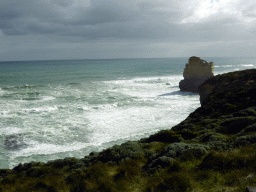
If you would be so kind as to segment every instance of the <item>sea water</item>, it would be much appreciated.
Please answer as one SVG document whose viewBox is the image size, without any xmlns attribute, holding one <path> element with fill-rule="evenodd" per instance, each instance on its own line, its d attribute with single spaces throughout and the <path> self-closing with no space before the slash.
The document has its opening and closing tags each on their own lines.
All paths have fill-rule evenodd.
<svg viewBox="0 0 256 192">
<path fill-rule="evenodd" d="M 183 70 L 189 58 L 167 58 L 165 59 L 124 59 L 102 60 L 81 60 L 0 62 L 0 168 L 12 168 L 20 163 L 35 161 L 48 162 L 46 161 L 68 157 L 81 158 L 93 151 L 100 151 L 116 144 L 120 144 L 129 140 L 138 140 L 165 129 L 170 129 L 183 120 L 200 105 L 198 94 L 187 92 L 181 92 L 178 87 L 179 81 L 183 79 Z M 256 58 L 201 58 L 214 63 L 214 75 L 256 67 Z"/>
</svg>

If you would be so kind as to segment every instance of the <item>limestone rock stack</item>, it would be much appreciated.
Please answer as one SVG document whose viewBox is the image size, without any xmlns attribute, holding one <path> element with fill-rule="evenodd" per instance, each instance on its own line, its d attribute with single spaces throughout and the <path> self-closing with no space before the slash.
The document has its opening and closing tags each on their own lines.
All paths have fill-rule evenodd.
<svg viewBox="0 0 256 192">
<path fill-rule="evenodd" d="M 198 89 L 199 85 L 200 85 L 209 78 L 214 76 L 213 73 L 213 62 L 211 62 L 209 63 L 203 60 L 198 57 L 193 56 L 189 58 L 189 62 L 186 66 L 183 74 L 184 80 L 182 80 L 179 82 L 179 86 L 181 91 L 186 91 L 198 93 Z"/>
</svg>

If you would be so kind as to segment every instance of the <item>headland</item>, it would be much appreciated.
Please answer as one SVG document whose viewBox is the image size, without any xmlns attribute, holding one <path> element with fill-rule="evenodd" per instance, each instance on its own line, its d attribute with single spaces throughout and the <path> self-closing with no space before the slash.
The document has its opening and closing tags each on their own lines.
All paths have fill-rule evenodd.
<svg viewBox="0 0 256 192">
<path fill-rule="evenodd" d="M 193 112 L 182 122 L 168 130 L 163 130 L 149 137 L 136 141 L 130 141 L 107 149 L 100 152 L 93 152 L 81 159 L 72 158 L 60 159 L 46 163 L 35 162 L 20 164 L 12 169 L 0 169 L 0 191 L 65 191 L 69 192 L 86 191 L 132 191 L 147 191 L 151 192 L 174 191 L 245 191 L 246 186 L 256 185 L 256 99 L 255 95 L 256 89 L 256 68 L 242 71 L 232 72 L 212 77 L 199 86 L 201 106 Z"/>
</svg>

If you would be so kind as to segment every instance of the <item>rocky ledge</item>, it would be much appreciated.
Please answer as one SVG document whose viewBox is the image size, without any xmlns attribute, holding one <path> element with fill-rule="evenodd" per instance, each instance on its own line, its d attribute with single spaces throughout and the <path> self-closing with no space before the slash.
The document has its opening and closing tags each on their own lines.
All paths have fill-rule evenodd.
<svg viewBox="0 0 256 192">
<path fill-rule="evenodd" d="M 0 170 L 0 191 L 41 191 L 66 191 L 70 192 L 83 191 L 147 191 L 151 192 L 172 191 L 245 191 L 246 187 L 256 185 L 256 99 L 255 94 L 256 90 L 256 69 L 233 72 L 213 77 L 205 81 L 199 88 L 201 106 L 180 123 L 169 130 L 163 130 L 139 141 L 130 141 L 120 145 L 116 145 L 101 152 L 93 152 L 81 159 L 72 158 L 60 159 L 45 163 L 35 162 L 20 164 L 11 170 L 7 169 Z"/>
</svg>

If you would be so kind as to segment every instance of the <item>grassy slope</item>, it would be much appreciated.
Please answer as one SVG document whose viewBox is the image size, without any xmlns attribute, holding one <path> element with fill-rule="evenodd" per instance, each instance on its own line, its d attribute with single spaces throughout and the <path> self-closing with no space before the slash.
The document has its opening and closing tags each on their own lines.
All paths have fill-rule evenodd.
<svg viewBox="0 0 256 192">
<path fill-rule="evenodd" d="M 36 162 L 21 164 L 11 170 L 0 170 L 0 191 L 69 191 L 73 192 L 84 191 L 157 191 L 244 191 L 247 185 L 256 185 L 256 100 L 254 93 L 256 86 L 256 70 L 246 70 L 213 77 L 204 83 L 214 87 L 213 91 L 203 102 L 202 106 L 189 115 L 186 120 L 177 125 L 170 130 L 161 131 L 147 138 L 134 142 L 127 142 L 119 146 L 115 146 L 99 153 L 93 152 L 88 156 L 81 159 L 72 158 L 60 159 L 46 163 Z"/>
</svg>

